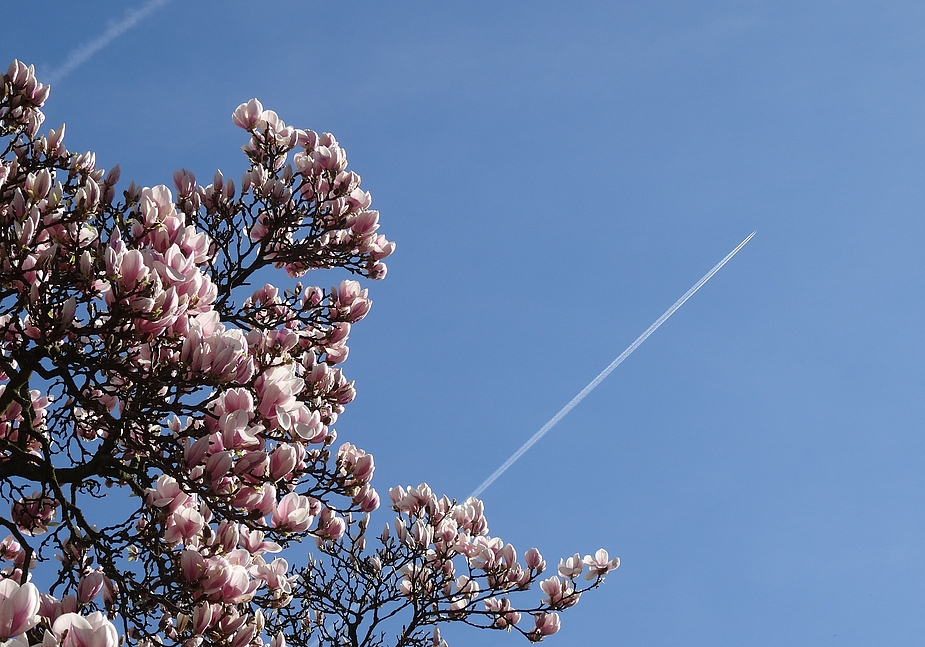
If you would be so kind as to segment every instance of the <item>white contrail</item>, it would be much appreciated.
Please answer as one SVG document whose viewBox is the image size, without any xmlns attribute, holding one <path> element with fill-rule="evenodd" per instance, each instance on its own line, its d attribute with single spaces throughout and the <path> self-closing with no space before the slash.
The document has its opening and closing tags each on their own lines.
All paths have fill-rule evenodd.
<svg viewBox="0 0 925 647">
<path fill-rule="evenodd" d="M 43 75 L 49 85 L 60 81 L 125 32 L 138 24 L 143 20 L 168 3 L 171 0 L 150 0 L 137 9 L 128 13 L 121 21 L 111 24 L 102 35 L 90 42 L 85 44 L 70 52 L 62 65 L 49 73 Z"/>
<path fill-rule="evenodd" d="M 472 493 L 470 497 L 477 497 L 486 489 L 549 431 L 576 406 L 653 333 L 698 290 L 724 266 L 757 232 L 753 232 L 696 283 L 648 328 L 639 337 L 538 431 L 515 452 Z"/>
</svg>

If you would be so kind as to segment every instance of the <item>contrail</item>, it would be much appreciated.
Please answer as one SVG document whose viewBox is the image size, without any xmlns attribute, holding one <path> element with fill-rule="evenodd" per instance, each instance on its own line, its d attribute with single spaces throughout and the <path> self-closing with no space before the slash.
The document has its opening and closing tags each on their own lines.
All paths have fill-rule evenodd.
<svg viewBox="0 0 925 647">
<path fill-rule="evenodd" d="M 111 24 L 103 34 L 92 41 L 77 48 L 69 53 L 64 63 L 58 68 L 44 75 L 49 85 L 60 81 L 125 32 L 138 24 L 143 20 L 168 3 L 171 0 L 150 0 L 137 9 L 128 13 L 121 21 Z"/>
<path fill-rule="evenodd" d="M 753 232 L 697 282 L 647 329 L 624 351 L 515 452 L 493 473 L 472 492 L 471 497 L 477 497 L 497 479 L 574 408 L 629 356 L 676 311 L 729 261 L 757 232 Z"/>
</svg>

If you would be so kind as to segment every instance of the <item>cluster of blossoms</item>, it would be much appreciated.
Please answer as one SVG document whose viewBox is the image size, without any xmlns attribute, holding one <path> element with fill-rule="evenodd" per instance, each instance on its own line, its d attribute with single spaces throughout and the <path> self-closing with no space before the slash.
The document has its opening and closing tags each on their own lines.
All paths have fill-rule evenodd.
<svg viewBox="0 0 925 647">
<path fill-rule="evenodd" d="M 48 594 L 41 595 L 33 583 L 20 584 L 13 579 L 0 579 L 0 638 L 7 647 L 29 647 L 28 635 L 41 627 L 43 647 L 110 647 L 118 644 L 117 629 L 102 612 L 97 611 L 84 615 L 77 613 L 78 601 L 73 595 L 59 601 Z"/>
<path fill-rule="evenodd" d="M 390 490 L 391 507 L 400 514 L 393 525 L 397 541 L 389 543 L 390 529 L 387 525 L 381 538 L 387 553 L 396 551 L 397 545 L 408 546 L 417 557 L 401 566 L 399 589 L 404 596 L 427 600 L 438 617 L 457 618 L 465 617 L 468 623 L 498 629 L 516 629 L 535 643 L 559 630 L 559 618 L 557 612 L 578 603 L 582 592 L 599 585 L 605 575 L 619 566 L 619 558 L 610 559 L 604 548 L 582 559 L 578 555 L 559 561 L 558 575 L 541 581 L 540 587 L 547 596 L 539 605 L 526 610 L 516 608 L 509 597 L 509 593 L 528 590 L 546 570 L 546 562 L 536 547 L 526 550 L 523 565 L 518 561 L 516 548 L 499 538 L 489 536 L 482 501 L 472 498 L 461 504 L 436 496 L 426 484 L 406 489 L 399 487 Z M 584 570 L 586 565 L 588 569 L 585 578 L 593 583 L 584 587 L 576 587 L 574 581 Z M 526 613 L 532 616 L 535 626 L 526 628 L 518 626 Z"/>
<path fill-rule="evenodd" d="M 339 366 L 347 357 L 350 328 L 369 312 L 371 301 L 358 281 L 346 279 L 327 290 L 294 282 L 311 269 L 340 268 L 369 279 L 383 279 L 394 244 L 378 233 L 379 217 L 333 135 L 292 128 L 254 99 L 235 110 L 232 121 L 251 135 L 243 150 L 251 163 L 238 185 L 218 171 L 206 187 L 185 169 L 174 174 L 174 188 L 128 186 L 117 199 L 119 169 L 99 170 L 93 153 L 75 154 L 63 147 L 64 127 L 39 135 L 48 88 L 37 82 L 32 68 L 15 61 L 2 78 L 0 96 L 0 239 L 0 503 L 10 511 L 0 519 L 9 536 L 0 544 L 0 643 L 19 646 L 114 647 L 118 644 L 249 647 L 384 645 L 390 633 L 397 645 L 441 645 L 439 625 L 452 621 L 521 633 L 534 642 L 559 630 L 559 613 L 619 565 L 604 552 L 560 561 L 558 575 L 541 580 L 546 563 L 534 548 L 519 562 L 514 547 L 489 536 L 481 502 L 440 499 L 425 485 L 389 492 L 397 518 L 368 548 L 366 530 L 381 500 L 373 485 L 374 457 L 349 443 L 338 443 L 334 423 L 356 393 Z M 281 554 L 307 539 L 317 551 L 303 567 L 293 567 Z M 273 268 L 284 270 L 293 287 L 247 287 Z M 546 598 L 526 608 L 511 597 L 537 583 Z M 32 572 L 41 572 L 51 585 L 41 594 L 33 582 Z"/>
</svg>

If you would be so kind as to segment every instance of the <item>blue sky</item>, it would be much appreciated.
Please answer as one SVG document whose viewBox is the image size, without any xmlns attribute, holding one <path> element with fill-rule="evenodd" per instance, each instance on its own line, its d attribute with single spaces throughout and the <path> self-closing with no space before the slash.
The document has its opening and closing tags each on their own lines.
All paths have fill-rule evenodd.
<svg viewBox="0 0 925 647">
<path fill-rule="evenodd" d="M 243 134 L 230 123 L 231 110 L 254 95 L 292 125 L 334 132 L 382 214 L 382 230 L 399 244 L 386 281 L 369 285 L 375 306 L 354 334 L 346 370 L 360 394 L 338 424 L 339 433 L 376 454 L 378 488 L 422 482 L 462 499 L 750 231 L 759 230 L 747 247 L 588 398 L 484 494 L 492 532 L 524 549 L 536 544 L 548 560 L 604 546 L 624 561 L 605 586 L 565 614 L 556 645 L 918 645 L 925 630 L 925 442 L 922 419 L 925 240 L 925 4 L 908 2 L 367 2 L 181 2 L 173 0 L 55 84 L 46 112 L 50 128 L 65 120 L 70 150 L 95 150 L 103 167 L 121 163 L 125 180 L 169 185 L 172 171 L 185 166 L 206 181 L 217 167 L 236 178 L 244 169 Z M 105 32 L 132 4 L 36 1 L 8 6 L 0 52 L 51 73 L 75 49 Z M 519 644 L 516 637 L 467 631 L 449 634 L 453 645 Z"/>
</svg>

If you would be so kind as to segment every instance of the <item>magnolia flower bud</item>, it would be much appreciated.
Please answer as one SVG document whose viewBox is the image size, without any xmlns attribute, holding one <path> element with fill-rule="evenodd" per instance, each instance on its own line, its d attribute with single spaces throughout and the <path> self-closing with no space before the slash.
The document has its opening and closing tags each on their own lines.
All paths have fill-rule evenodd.
<svg viewBox="0 0 925 647">
<path fill-rule="evenodd" d="M 104 577 L 102 572 L 98 571 L 93 571 L 81 579 L 78 589 L 77 597 L 79 602 L 83 604 L 87 603 L 94 599 L 102 591 L 104 584 Z"/>
<path fill-rule="evenodd" d="M 71 324 L 73 322 L 76 310 L 76 296 L 72 296 L 66 300 L 62 307 L 60 315 L 60 327 L 63 329 L 67 329 Z"/>
</svg>

